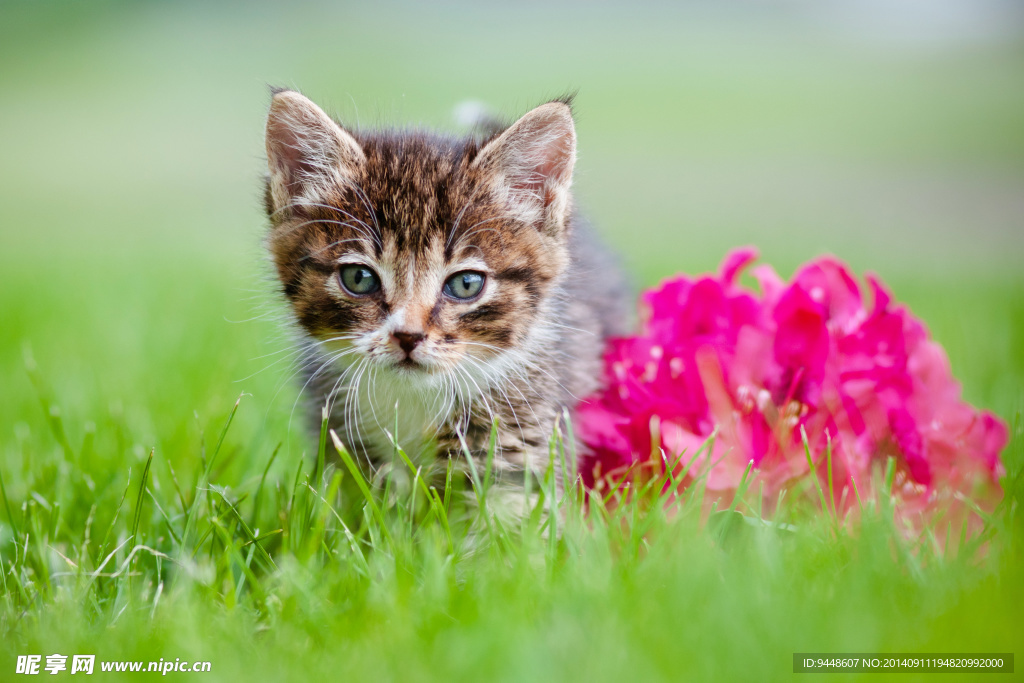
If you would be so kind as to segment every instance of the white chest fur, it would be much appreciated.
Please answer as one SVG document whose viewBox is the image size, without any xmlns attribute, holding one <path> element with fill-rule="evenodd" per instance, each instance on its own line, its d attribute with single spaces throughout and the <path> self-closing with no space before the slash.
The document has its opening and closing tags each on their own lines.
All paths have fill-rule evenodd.
<svg viewBox="0 0 1024 683">
<path fill-rule="evenodd" d="M 334 412 L 343 417 L 345 428 L 359 435 L 359 440 L 381 457 L 393 452 L 395 442 L 417 463 L 423 462 L 433 455 L 435 438 L 441 426 L 450 420 L 460 403 L 458 392 L 450 384 L 406 373 L 398 374 L 386 368 L 362 378 L 340 398 Z"/>
</svg>

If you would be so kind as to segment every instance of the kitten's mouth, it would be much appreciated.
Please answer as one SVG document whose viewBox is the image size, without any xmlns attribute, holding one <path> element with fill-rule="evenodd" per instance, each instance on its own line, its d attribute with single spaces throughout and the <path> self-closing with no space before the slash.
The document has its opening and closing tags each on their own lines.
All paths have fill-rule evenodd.
<svg viewBox="0 0 1024 683">
<path fill-rule="evenodd" d="M 405 372 L 430 372 L 431 368 L 428 366 L 409 357 L 403 359 L 394 363 L 393 367 Z"/>
</svg>

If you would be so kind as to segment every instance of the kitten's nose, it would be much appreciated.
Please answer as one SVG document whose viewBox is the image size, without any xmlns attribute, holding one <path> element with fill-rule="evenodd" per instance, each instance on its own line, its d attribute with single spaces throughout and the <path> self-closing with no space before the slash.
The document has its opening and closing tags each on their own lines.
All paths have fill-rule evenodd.
<svg viewBox="0 0 1024 683">
<path fill-rule="evenodd" d="M 411 354 L 420 341 L 424 338 L 423 333 L 396 331 L 391 334 L 398 343 L 401 348 L 407 355 Z"/>
</svg>

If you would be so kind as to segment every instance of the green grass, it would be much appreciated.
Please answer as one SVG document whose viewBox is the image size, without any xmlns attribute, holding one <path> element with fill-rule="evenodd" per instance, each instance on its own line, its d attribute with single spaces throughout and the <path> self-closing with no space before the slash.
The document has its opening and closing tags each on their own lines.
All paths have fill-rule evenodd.
<svg viewBox="0 0 1024 683">
<path fill-rule="evenodd" d="M 554 494 L 552 470 L 530 487 L 538 494 L 533 513 L 517 527 L 502 521 L 487 498 L 490 468 L 470 470 L 475 486 L 442 496 L 396 451 L 393 476 L 368 483 L 343 448 L 322 471 L 325 452 L 341 442 L 325 438 L 317 455 L 275 464 L 280 453 L 231 448 L 233 421 L 248 408 L 242 397 L 204 440 L 193 443 L 194 473 L 173 472 L 166 458 L 152 455 L 134 461 L 129 472 L 98 465 L 102 436 L 118 426 L 104 421 L 73 445 L 63 419 L 48 409 L 49 432 L 23 438 L 25 454 L 40 455 L 49 443 L 48 462 L 35 462 L 19 477 L 29 496 L 7 500 L 2 620 L 6 654 L 97 653 L 102 659 L 211 661 L 217 678 L 315 676 L 380 680 L 438 679 L 587 680 L 786 677 L 794 651 L 1012 652 L 1019 644 L 1019 609 L 1022 592 L 1019 424 L 1008 495 L 976 542 L 944 555 L 927 536 L 907 540 L 893 523 L 890 500 L 868 501 L 859 525 L 840 528 L 808 498 L 784 506 L 772 525 L 751 527 L 732 518 L 737 505 L 750 516 L 757 499 L 722 501 L 723 511 L 702 523 L 700 484 L 682 502 L 668 506 L 658 479 L 623 502 L 605 505 L 600 497 L 572 488 L 560 501 Z M 554 440 L 552 469 L 572 456 Z M 108 472 L 107 480 L 92 482 L 88 473 Z"/>
<path fill-rule="evenodd" d="M 214 678 L 579 680 L 785 679 L 799 651 L 1013 651 L 1024 639 L 1018 607 L 1024 603 L 1020 473 L 1024 464 L 1024 278 L 1018 264 L 1024 249 L 1023 53 L 1019 41 L 892 49 L 744 16 L 714 19 L 651 5 L 635 9 L 531 7 L 515 14 L 469 5 L 287 8 L 111 3 L 100 6 L 7 4 L 0 8 L 0 473 L 0 680 L 12 677 L 16 654 L 92 653 L 102 660 L 210 660 Z M 541 515 L 525 529 L 476 531 L 483 548 L 471 553 L 463 541 L 469 520 L 459 498 L 432 504 L 399 458 L 400 480 L 370 482 L 374 511 L 344 461 L 320 457 L 297 412 L 277 302 L 260 256 L 259 180 L 266 82 L 297 86 L 350 121 L 449 125 L 452 104 L 473 96 L 514 113 L 564 89 L 580 88 L 578 195 L 643 287 L 673 273 L 711 270 L 729 247 L 754 242 L 784 275 L 813 255 L 832 250 L 862 271 L 877 270 L 946 348 L 967 399 L 1013 424 L 1004 502 L 990 521 L 987 546 L 947 557 L 896 534 L 882 510 L 839 534 L 811 497 L 783 513 L 795 532 L 720 521 L 703 526 L 690 499 L 671 517 L 645 499 L 585 517 L 573 495 L 562 503 L 561 535 L 540 533 Z"/>
</svg>

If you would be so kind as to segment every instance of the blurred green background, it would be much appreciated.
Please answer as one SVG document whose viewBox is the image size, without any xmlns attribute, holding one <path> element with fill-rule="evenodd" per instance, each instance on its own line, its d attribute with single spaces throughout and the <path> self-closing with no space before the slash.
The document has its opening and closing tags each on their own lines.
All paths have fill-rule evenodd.
<svg viewBox="0 0 1024 683">
<path fill-rule="evenodd" d="M 88 420 L 94 408 L 146 427 L 135 451 L 172 443 L 197 429 L 193 415 L 221 414 L 241 390 L 255 394 L 249 433 L 279 432 L 295 396 L 284 364 L 264 355 L 283 348 L 277 306 L 260 246 L 265 224 L 259 206 L 267 84 L 299 88 L 351 126 L 428 126 L 459 130 L 453 112 L 459 103 L 477 100 L 513 117 L 551 96 L 578 89 L 579 158 L 576 182 L 579 202 L 631 267 L 638 288 L 672 274 L 711 270 L 730 247 L 753 243 L 785 276 L 806 259 L 828 251 L 884 277 L 945 343 L 970 399 L 1008 415 L 1020 405 L 1024 304 L 1024 11 L 1016 2 L 900 2 L 758 3 L 440 3 L 304 4 L 165 2 L 4 2 L 0 9 L 0 434 L 10 450 L 39 415 L 22 359 L 29 348 L 70 416 Z"/>
</svg>

